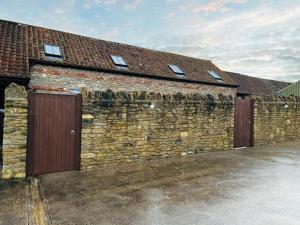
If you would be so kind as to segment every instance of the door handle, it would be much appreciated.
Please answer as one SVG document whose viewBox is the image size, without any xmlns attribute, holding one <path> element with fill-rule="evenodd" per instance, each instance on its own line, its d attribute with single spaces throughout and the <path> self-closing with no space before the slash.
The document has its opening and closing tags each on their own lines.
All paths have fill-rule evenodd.
<svg viewBox="0 0 300 225">
<path fill-rule="evenodd" d="M 71 131 L 71 135 L 73 135 L 74 136 L 76 132 L 75 131 L 73 128 Z"/>
</svg>

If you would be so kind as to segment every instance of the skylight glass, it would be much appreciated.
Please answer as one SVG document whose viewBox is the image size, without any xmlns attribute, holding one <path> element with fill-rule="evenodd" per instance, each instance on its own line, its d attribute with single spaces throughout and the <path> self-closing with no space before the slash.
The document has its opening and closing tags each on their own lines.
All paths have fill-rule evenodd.
<svg viewBox="0 0 300 225">
<path fill-rule="evenodd" d="M 169 66 L 174 73 L 180 75 L 184 75 L 184 73 L 177 65 L 171 64 L 173 65 L 169 65 Z"/>
<path fill-rule="evenodd" d="M 208 72 L 211 76 L 217 80 L 223 80 L 221 76 L 214 71 L 208 71 Z"/>
<path fill-rule="evenodd" d="M 52 45 L 46 44 L 44 44 L 44 47 L 45 55 L 55 57 L 57 57 L 61 58 L 62 56 L 62 54 L 59 46 Z"/>
<path fill-rule="evenodd" d="M 111 57 L 116 66 L 127 67 L 128 67 L 128 65 L 123 58 L 124 57 L 112 55 Z"/>
<path fill-rule="evenodd" d="M 61 52 L 59 47 L 58 46 L 54 46 L 52 47 L 53 49 L 53 53 L 54 55 L 58 55 L 61 56 Z"/>
</svg>

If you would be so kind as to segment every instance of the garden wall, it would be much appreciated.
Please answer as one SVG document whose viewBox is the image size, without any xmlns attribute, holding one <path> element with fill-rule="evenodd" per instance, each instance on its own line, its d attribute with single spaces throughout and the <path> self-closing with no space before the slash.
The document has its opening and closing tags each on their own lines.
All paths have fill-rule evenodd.
<svg viewBox="0 0 300 225">
<path fill-rule="evenodd" d="M 284 142 L 296 140 L 300 140 L 300 97 L 274 97 L 254 97 L 254 146 L 267 144 L 272 143 Z"/>
<path fill-rule="evenodd" d="M 217 99 L 209 95 L 205 96 L 197 94 L 181 95 L 183 94 L 163 95 L 155 93 L 137 92 L 132 93 L 116 92 L 109 90 L 105 92 L 90 92 L 83 98 L 83 119 L 81 159 L 82 170 L 94 167 L 98 165 L 113 164 L 158 158 L 163 158 L 196 153 L 206 151 L 216 151 L 233 149 L 234 111 L 233 98 L 220 95 Z"/>
<path fill-rule="evenodd" d="M 210 95 L 192 94 L 164 94 L 144 92 L 114 92 L 110 90 L 104 91 L 89 91 L 83 90 L 82 124 L 81 169 L 88 169 L 109 164 L 113 164 L 179 156 L 209 151 L 216 151 L 233 149 L 234 125 L 234 102 L 232 97 L 220 95 L 216 98 Z M 254 97 L 254 146 L 272 143 L 300 140 L 300 97 Z M 25 88 L 12 83 L 5 91 L 5 113 L 3 151 L 3 178 L 20 178 L 25 177 L 27 138 L 28 102 Z"/>
</svg>

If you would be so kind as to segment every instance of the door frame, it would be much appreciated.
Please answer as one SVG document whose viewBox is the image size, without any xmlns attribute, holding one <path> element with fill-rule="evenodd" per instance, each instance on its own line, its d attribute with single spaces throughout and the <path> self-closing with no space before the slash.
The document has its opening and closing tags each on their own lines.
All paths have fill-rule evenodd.
<svg viewBox="0 0 300 225">
<path fill-rule="evenodd" d="M 35 118 L 34 107 L 34 95 L 53 95 L 72 96 L 76 97 L 76 118 L 78 118 L 78 123 L 76 123 L 76 141 L 75 143 L 77 147 L 75 150 L 75 160 L 74 158 L 75 166 L 75 170 L 80 170 L 81 158 L 81 141 L 82 119 L 82 95 L 80 94 L 57 93 L 49 93 L 35 92 L 32 90 L 28 92 L 28 125 L 27 140 L 26 163 L 26 177 L 33 176 L 34 174 L 34 141 L 33 139 L 35 130 L 34 129 L 34 122 Z"/>
<path fill-rule="evenodd" d="M 250 135 L 249 146 L 244 146 L 247 147 L 254 147 L 254 100 L 252 99 L 236 99 L 235 101 L 235 105 L 234 122 L 234 148 L 243 148 L 241 147 L 236 147 L 237 139 L 237 120 L 237 102 L 240 101 L 249 101 L 250 103 L 250 119 L 251 123 L 250 130 Z"/>
</svg>

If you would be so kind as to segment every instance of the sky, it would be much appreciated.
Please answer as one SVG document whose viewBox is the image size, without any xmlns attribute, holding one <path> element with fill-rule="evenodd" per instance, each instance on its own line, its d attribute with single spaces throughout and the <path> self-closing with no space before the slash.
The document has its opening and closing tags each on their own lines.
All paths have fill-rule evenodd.
<svg viewBox="0 0 300 225">
<path fill-rule="evenodd" d="M 258 77 L 294 82 L 300 79 L 300 0 L 181 0 L 50 0 L 0 0 L 0 18 L 74 33 L 106 40 L 130 44 L 153 49 L 177 53 L 189 56 L 211 60 L 223 70 L 235 72 Z"/>
</svg>

